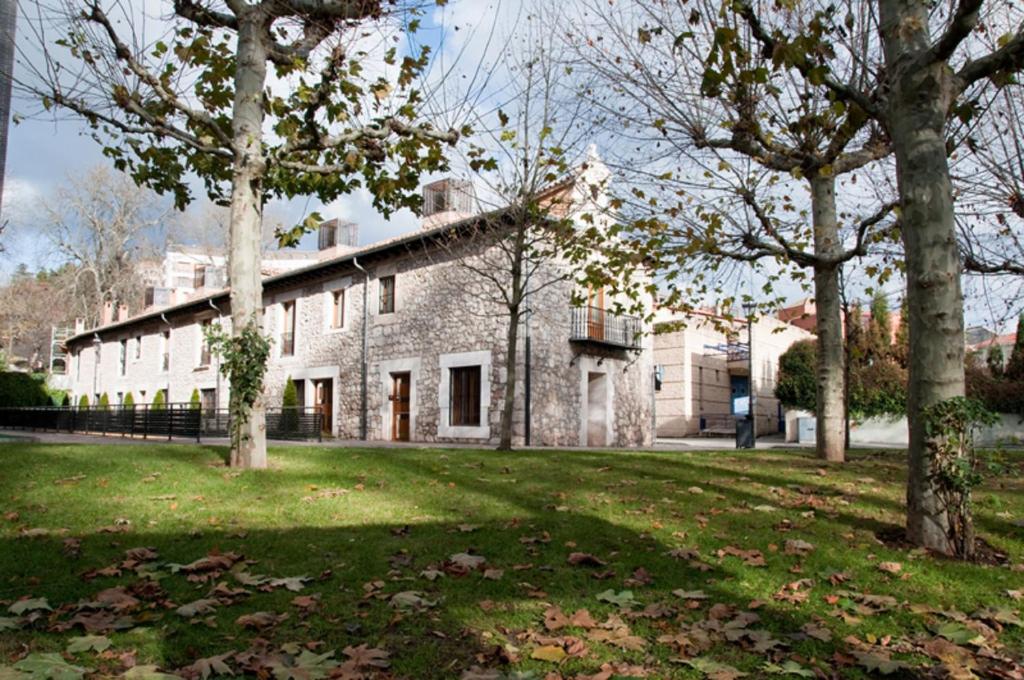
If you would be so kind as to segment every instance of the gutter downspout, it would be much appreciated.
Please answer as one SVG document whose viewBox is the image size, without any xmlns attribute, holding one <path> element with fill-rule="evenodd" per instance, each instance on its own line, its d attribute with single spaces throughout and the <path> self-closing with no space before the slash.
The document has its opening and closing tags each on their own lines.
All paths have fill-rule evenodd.
<svg viewBox="0 0 1024 680">
<path fill-rule="evenodd" d="M 164 312 L 161 312 L 160 317 L 166 325 L 168 330 L 168 340 L 167 344 L 168 364 L 167 378 L 165 396 L 165 400 L 169 409 L 170 407 L 170 369 L 171 347 L 171 339 L 170 332 L 172 328 Z"/>
<path fill-rule="evenodd" d="M 219 354 L 216 360 L 216 367 L 215 406 L 215 412 L 220 409 L 221 381 Z M 223 314 L 221 310 L 214 304 L 212 299 L 208 299 L 208 303 L 218 314 L 218 322 Z M 203 342 L 206 342 L 205 337 Z"/>
<path fill-rule="evenodd" d="M 98 372 L 102 342 L 102 341 L 98 333 L 94 333 L 94 338 L 93 342 L 94 346 L 94 368 L 93 391 L 93 399 L 97 400 L 97 406 L 98 404 Z"/>
<path fill-rule="evenodd" d="M 368 331 L 369 311 L 368 304 L 369 274 L 360 264 L 357 257 L 353 257 L 352 263 L 364 276 L 362 334 L 362 350 L 360 396 L 360 423 L 359 430 L 360 439 L 364 441 L 368 440 Z"/>
</svg>

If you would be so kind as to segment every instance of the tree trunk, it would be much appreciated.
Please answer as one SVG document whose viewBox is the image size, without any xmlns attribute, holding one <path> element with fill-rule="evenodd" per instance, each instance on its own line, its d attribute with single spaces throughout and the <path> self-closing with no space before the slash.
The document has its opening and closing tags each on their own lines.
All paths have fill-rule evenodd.
<svg viewBox="0 0 1024 680">
<path fill-rule="evenodd" d="M 931 405 L 964 394 L 964 348 L 963 303 L 951 188 L 944 133 L 945 124 L 954 92 L 953 74 L 947 63 L 929 59 L 928 6 L 915 0 L 879 0 L 881 35 L 892 86 L 884 117 L 895 153 L 902 239 L 905 248 L 910 347 L 909 356 L 908 414 L 909 428 L 907 510 L 907 538 L 921 546 L 950 554 L 956 541 L 951 539 L 952 523 L 933 486 L 932 464 L 922 411 Z"/>
<path fill-rule="evenodd" d="M 524 297 L 523 264 L 525 253 L 526 225 L 519 222 L 514 237 L 514 241 L 511 245 L 511 280 L 508 295 L 509 323 L 506 340 L 507 361 L 506 379 L 502 412 L 498 450 L 508 451 L 512 449 L 512 437 L 516 383 L 518 376 L 517 364 L 518 358 L 518 333 Z"/>
<path fill-rule="evenodd" d="M 844 354 L 840 289 L 838 265 L 815 266 L 814 274 L 817 323 L 817 407 L 816 420 L 818 457 L 833 462 L 843 462 L 845 458 L 845 443 Z M 834 257 L 841 249 L 836 213 L 834 177 L 817 174 L 810 178 L 815 252 L 819 256 Z"/>
<path fill-rule="evenodd" d="M 515 389 L 518 377 L 517 365 L 518 359 L 518 330 L 521 314 L 520 305 L 515 305 L 515 309 L 510 309 L 509 322 L 506 341 L 507 345 L 507 365 L 503 404 L 500 427 L 500 436 L 498 450 L 507 451 L 512 450 L 512 436 L 514 409 Z"/>
<path fill-rule="evenodd" d="M 235 88 L 233 142 L 235 150 L 230 215 L 230 269 L 232 332 L 236 336 L 251 323 L 262 329 L 262 285 L 260 274 L 262 211 L 262 181 L 266 166 L 262 150 L 263 92 L 266 76 L 266 48 L 263 42 L 263 14 L 253 8 L 239 15 L 239 23 Z M 267 463 L 264 402 L 261 396 L 250 406 L 237 402 L 239 390 L 231 389 L 230 398 L 233 406 L 241 408 L 247 417 L 237 440 L 233 442 L 230 460 L 231 465 L 243 468 L 265 468 Z"/>
</svg>

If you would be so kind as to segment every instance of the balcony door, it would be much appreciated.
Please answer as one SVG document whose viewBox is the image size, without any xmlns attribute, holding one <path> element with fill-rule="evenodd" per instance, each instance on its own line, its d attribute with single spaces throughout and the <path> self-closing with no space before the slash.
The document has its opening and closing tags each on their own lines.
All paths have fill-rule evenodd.
<svg viewBox="0 0 1024 680">
<path fill-rule="evenodd" d="M 392 381 L 391 393 L 389 397 L 391 404 L 391 441 L 410 441 L 410 390 L 411 376 L 410 372 L 398 372 L 390 374 Z"/>
<path fill-rule="evenodd" d="M 603 287 L 596 288 L 590 287 L 588 291 L 587 316 L 587 337 L 596 340 L 603 340 L 605 336 L 605 297 Z"/>
</svg>

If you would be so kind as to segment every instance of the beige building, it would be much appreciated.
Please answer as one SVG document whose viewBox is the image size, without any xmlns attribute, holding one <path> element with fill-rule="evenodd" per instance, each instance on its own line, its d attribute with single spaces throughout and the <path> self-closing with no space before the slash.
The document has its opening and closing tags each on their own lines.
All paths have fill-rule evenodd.
<svg viewBox="0 0 1024 680">
<path fill-rule="evenodd" d="M 656 317 L 656 333 L 654 341 L 656 431 L 658 437 L 682 437 L 698 435 L 734 435 L 736 419 L 749 414 L 751 381 L 758 436 L 776 433 L 787 427 L 784 409 L 774 395 L 779 358 L 794 342 L 815 337 L 810 332 L 772 317 L 756 319 L 752 331 L 753 356 L 749 354 L 747 321 L 730 319 L 711 313 L 680 314 L 661 309 Z M 753 381 L 749 378 L 753 365 Z"/>
</svg>

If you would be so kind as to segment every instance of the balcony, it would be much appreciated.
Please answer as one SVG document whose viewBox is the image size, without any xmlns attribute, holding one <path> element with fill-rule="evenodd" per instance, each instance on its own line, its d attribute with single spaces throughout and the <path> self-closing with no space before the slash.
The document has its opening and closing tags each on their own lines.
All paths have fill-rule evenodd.
<svg viewBox="0 0 1024 680">
<path fill-rule="evenodd" d="M 642 329 L 640 318 L 614 313 L 599 307 L 585 306 L 571 308 L 570 342 L 588 343 L 621 349 L 639 349 Z"/>
<path fill-rule="evenodd" d="M 294 333 L 281 333 L 281 356 L 294 356 Z"/>
<path fill-rule="evenodd" d="M 155 307 L 166 307 L 171 305 L 173 301 L 173 290 L 170 288 L 150 286 L 145 289 L 144 294 L 144 305 L 146 308 Z"/>
<path fill-rule="evenodd" d="M 746 343 L 729 343 L 726 350 L 727 368 L 730 375 L 749 375 L 749 370 L 750 352 L 749 347 Z"/>
</svg>

